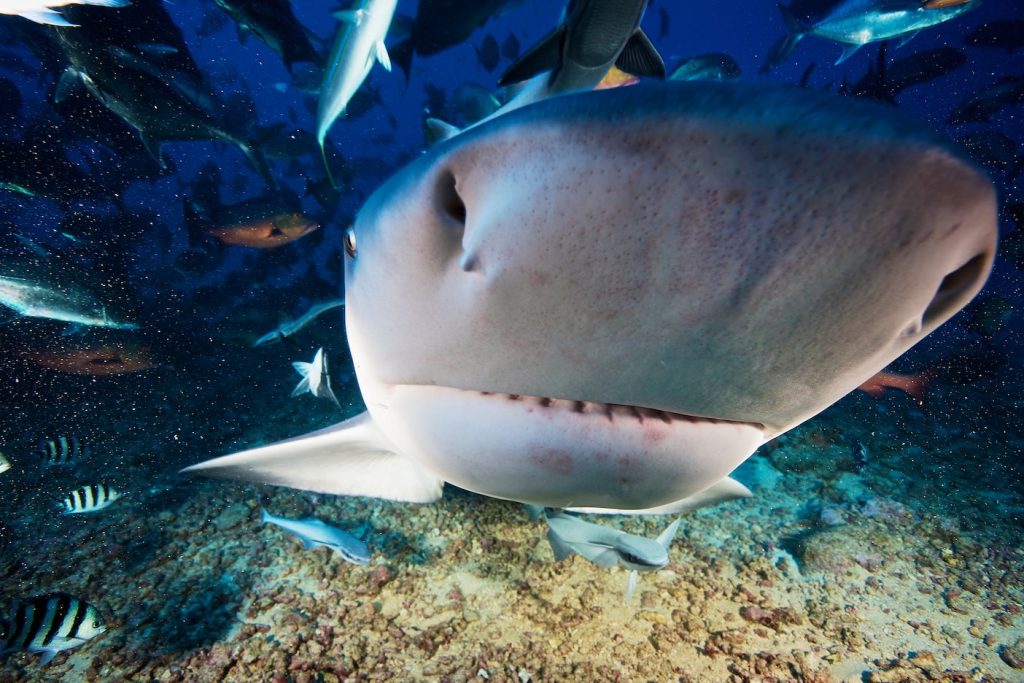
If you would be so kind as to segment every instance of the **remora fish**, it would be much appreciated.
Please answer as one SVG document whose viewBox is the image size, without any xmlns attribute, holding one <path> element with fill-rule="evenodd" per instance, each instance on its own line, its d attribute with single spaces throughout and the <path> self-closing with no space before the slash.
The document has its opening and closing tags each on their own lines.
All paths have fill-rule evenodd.
<svg viewBox="0 0 1024 683">
<path fill-rule="evenodd" d="M 972 0 L 948 7 L 929 9 L 918 0 L 842 0 L 830 7 L 826 13 L 807 18 L 798 17 L 790 8 L 780 3 L 779 8 L 785 22 L 787 34 L 776 43 L 761 71 L 767 72 L 780 65 L 805 35 L 814 35 L 842 44 L 843 50 L 835 64 L 844 62 L 865 44 L 902 37 L 900 45 L 904 44 L 921 30 L 950 20 L 979 5 L 981 0 Z"/>
<path fill-rule="evenodd" d="M 48 664 L 59 652 L 80 646 L 106 631 L 105 623 L 94 606 L 65 593 L 52 593 L 22 600 L 15 604 L 13 614 L 3 622 L 2 634 L 0 638 L 0 657 L 19 651 L 38 652 L 43 654 L 39 661 L 40 666 Z"/>
<path fill-rule="evenodd" d="M 650 539 L 600 525 L 591 523 L 561 512 L 545 514 L 549 529 L 547 535 L 557 563 L 573 553 L 581 555 L 598 566 L 608 568 L 619 565 L 631 570 L 626 599 L 630 599 L 634 591 L 639 572 L 653 571 L 665 567 L 669 561 L 668 550 L 681 520 L 676 519 L 656 539 Z"/>
<path fill-rule="evenodd" d="M 58 286 L 39 281 L 10 276 L 0 276 L 0 304 L 13 310 L 22 316 L 48 319 L 71 323 L 77 325 L 129 330 L 138 328 L 137 324 L 115 320 L 108 315 L 106 307 L 88 292 L 70 283 L 63 283 Z"/>
<path fill-rule="evenodd" d="M 344 299 L 336 299 L 314 305 L 296 320 L 283 323 L 276 328 L 257 339 L 251 346 L 255 347 L 284 339 L 293 335 L 324 313 L 344 305 Z"/>
<path fill-rule="evenodd" d="M 379 61 L 386 70 L 391 71 L 391 64 L 384 41 L 397 4 L 397 0 L 364 0 L 359 9 L 335 12 L 335 17 L 345 24 L 339 31 L 327 63 L 317 109 L 317 139 L 327 172 L 331 174 L 324 147 L 326 136 L 333 123 L 344 111 L 349 102 L 366 78 L 373 65 Z"/>
<path fill-rule="evenodd" d="M 341 406 L 331 387 L 329 374 L 327 368 L 327 361 L 323 348 L 319 348 L 311 362 L 293 362 L 293 367 L 302 378 L 291 394 L 294 397 L 307 392 L 318 398 L 325 398 L 330 400 L 341 410 Z"/>
<path fill-rule="evenodd" d="M 122 494 L 112 487 L 105 484 L 83 486 L 74 490 L 65 497 L 60 505 L 66 515 L 92 513 L 106 508 L 122 497 Z"/>
<path fill-rule="evenodd" d="M 290 72 L 294 62 L 319 63 L 320 57 L 310 41 L 308 32 L 296 18 L 288 0 L 213 0 L 238 24 L 240 36 L 245 31 L 251 32 L 280 55 Z"/>
<path fill-rule="evenodd" d="M 548 507 L 667 512 L 717 485 L 761 445 L 812 417 L 874 375 L 958 311 L 980 290 L 991 268 L 997 238 L 996 199 L 992 183 L 948 141 L 888 106 L 805 90 L 734 82 L 668 82 L 551 98 L 480 125 L 420 156 L 371 195 L 345 239 L 346 328 L 356 375 L 368 412 L 313 434 L 196 464 L 185 471 L 324 492 L 422 502 L 438 500 L 444 481 L 484 495 Z M 593 199 L 579 211 L 580 192 Z"/>
<path fill-rule="evenodd" d="M 312 517 L 296 520 L 274 516 L 261 507 L 261 522 L 275 525 L 301 538 L 306 549 L 322 546 L 339 552 L 345 561 L 359 565 L 369 564 L 372 552 L 366 543 L 348 532 L 329 525 L 318 519 Z"/>
<path fill-rule="evenodd" d="M 76 26 L 53 8 L 71 5 L 87 5 L 117 8 L 127 6 L 131 0 L 4 0 L 3 4 L 0 4 L 0 14 L 20 16 L 40 24 L 69 27 Z"/>
</svg>

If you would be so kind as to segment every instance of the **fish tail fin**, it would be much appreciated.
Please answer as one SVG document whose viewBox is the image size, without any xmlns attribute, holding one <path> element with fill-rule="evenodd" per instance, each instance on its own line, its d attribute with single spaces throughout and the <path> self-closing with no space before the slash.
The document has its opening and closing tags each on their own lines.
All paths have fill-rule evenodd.
<svg viewBox="0 0 1024 683">
<path fill-rule="evenodd" d="M 778 7 L 785 24 L 786 33 L 772 48 L 767 59 L 760 69 L 760 73 L 766 73 L 776 68 L 792 53 L 799 41 L 803 38 L 805 31 L 789 7 L 779 3 Z"/>
<path fill-rule="evenodd" d="M 269 522 L 271 518 L 271 515 L 261 503 L 260 508 L 260 512 L 261 514 L 260 521 L 265 524 Z"/>
<path fill-rule="evenodd" d="M 240 140 L 236 142 L 239 147 L 250 163 L 258 173 L 267 183 L 270 188 L 275 190 L 278 189 L 278 184 L 271 172 L 269 164 L 261 149 L 254 142 L 247 140 Z"/>
</svg>

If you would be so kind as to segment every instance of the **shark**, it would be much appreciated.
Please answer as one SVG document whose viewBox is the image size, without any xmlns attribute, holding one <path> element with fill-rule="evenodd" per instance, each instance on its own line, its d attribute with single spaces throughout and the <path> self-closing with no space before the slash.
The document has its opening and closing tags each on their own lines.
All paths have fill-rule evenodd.
<svg viewBox="0 0 1024 683">
<path fill-rule="evenodd" d="M 322 492 L 416 502 L 436 501 L 447 483 L 487 496 L 545 507 L 637 513 L 691 509 L 693 499 L 723 500 L 718 490 L 742 489 L 727 475 L 762 445 L 813 417 L 867 380 L 961 309 L 984 286 L 997 248 L 996 197 L 991 181 L 956 147 L 912 118 L 882 105 L 795 88 L 736 82 L 667 82 L 559 96 L 509 112 L 439 144 L 394 175 L 367 200 L 343 238 L 347 339 L 366 411 L 324 430 L 195 464 L 184 471 Z"/>
</svg>

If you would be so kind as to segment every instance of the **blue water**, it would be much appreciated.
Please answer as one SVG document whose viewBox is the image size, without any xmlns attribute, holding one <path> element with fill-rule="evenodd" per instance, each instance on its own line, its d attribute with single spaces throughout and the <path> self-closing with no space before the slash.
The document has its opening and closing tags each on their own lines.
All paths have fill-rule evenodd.
<svg viewBox="0 0 1024 683">
<path fill-rule="evenodd" d="M 425 150 L 424 110 L 459 121 L 455 91 L 470 82 L 492 91 L 510 59 L 487 71 L 475 50 L 491 35 L 501 44 L 514 35 L 523 53 L 558 24 L 561 2 L 511 1 L 460 44 L 413 61 L 409 76 L 374 65 L 363 86 L 358 116 L 342 116 L 329 131 L 330 158 L 341 192 L 323 203 L 311 191 L 326 180 L 318 150 L 307 145 L 296 158 L 270 157 L 271 173 L 289 199 L 274 200 L 320 225 L 318 230 L 274 250 L 190 242 L 183 202 L 196 202 L 209 223 L 217 208 L 267 194 L 265 182 L 235 145 L 209 141 L 165 143 L 162 170 L 141 145 L 135 132 L 83 90 L 58 105 L 53 96 L 67 59 L 45 43 L 49 30 L 0 14 L 1 182 L 30 163 L 8 150 L 34 148 L 34 192 L 0 191 L 0 265 L 90 284 L 135 330 L 69 330 L 67 324 L 0 311 L 0 450 L 8 459 L 0 521 L 0 604 L 61 590 L 95 604 L 108 622 L 107 633 L 41 667 L 35 654 L 15 653 L 0 669 L 0 680 L 720 680 L 765 677 L 808 680 L 923 680 L 927 674 L 1024 681 L 1021 528 L 1024 456 L 1021 310 L 1022 102 L 1002 107 L 989 122 L 948 126 L 947 116 L 964 98 L 1007 77 L 1024 78 L 1017 52 L 964 45 L 967 34 L 988 21 L 1024 18 L 1019 3 L 991 1 L 888 52 L 890 61 L 942 46 L 963 50 L 965 65 L 897 95 L 899 109 L 951 138 L 1000 132 L 1010 143 L 968 150 L 998 188 L 1002 248 L 981 297 L 891 367 L 900 374 L 935 371 L 923 403 L 894 388 L 878 399 L 858 391 L 762 450 L 736 473 L 756 497 L 686 515 L 667 570 L 641 580 L 638 598 L 623 602 L 626 573 L 598 568 L 577 557 L 555 566 L 542 529 L 515 506 L 456 490 L 432 506 L 314 495 L 282 488 L 188 478 L 177 473 L 184 465 L 326 427 L 340 418 L 331 402 L 289 394 L 299 378 L 290 366 L 325 348 L 334 389 L 345 416 L 363 410 L 339 308 L 330 311 L 284 342 L 253 348 L 253 340 L 322 301 L 343 296 L 343 235 L 364 202 L 385 180 Z M 245 36 L 213 2 L 134 0 L 135 10 L 167 13 L 228 120 L 256 140 L 266 131 L 315 131 L 316 95 L 302 92 L 299 81 L 319 82 L 309 63 L 289 73 L 279 55 L 255 35 Z M 671 70 L 682 58 L 717 51 L 734 57 L 745 81 L 795 85 L 813 64 L 806 86 L 831 92 L 860 79 L 878 58 L 873 44 L 838 66 L 839 46 L 810 35 L 769 75 L 758 70 L 785 28 L 772 2 L 657 3 L 647 9 L 642 25 Z M 369 540 L 376 556 L 367 568 L 348 565 L 327 550 L 303 551 L 296 538 L 259 525 L 260 503 L 289 518 L 315 515 Z M 104 481 L 127 495 L 94 514 L 63 517 L 55 506 L 75 487 Z M 319 53 L 327 54 L 337 28 L 330 3 L 298 1 L 292 8 Z M 42 468 L 37 444 L 65 435 L 89 444 L 89 457 L 66 467 Z M 614 518 L 600 521 L 648 537 L 667 526 L 664 519 Z M 86 32 L 115 19 L 119 9 L 67 9 Z M 401 0 L 397 14 L 415 15 L 417 2 Z M 100 185 L 90 193 L 72 171 Z"/>
</svg>

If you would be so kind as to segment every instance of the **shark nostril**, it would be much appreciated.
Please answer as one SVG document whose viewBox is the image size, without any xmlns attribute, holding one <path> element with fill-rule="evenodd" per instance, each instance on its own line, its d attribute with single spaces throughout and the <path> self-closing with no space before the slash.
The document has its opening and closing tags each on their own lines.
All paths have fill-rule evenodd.
<svg viewBox="0 0 1024 683">
<path fill-rule="evenodd" d="M 465 224 L 467 214 L 465 205 L 458 193 L 456 185 L 456 178 L 450 171 L 442 174 L 438 184 L 437 190 L 439 198 L 440 207 L 442 211 L 462 228 Z"/>
<path fill-rule="evenodd" d="M 935 295 L 924 312 L 922 319 L 924 327 L 932 327 L 939 324 L 961 308 L 977 291 L 985 279 L 990 261 L 990 256 L 987 252 L 975 256 L 958 268 L 945 276 L 939 286 Z"/>
</svg>

